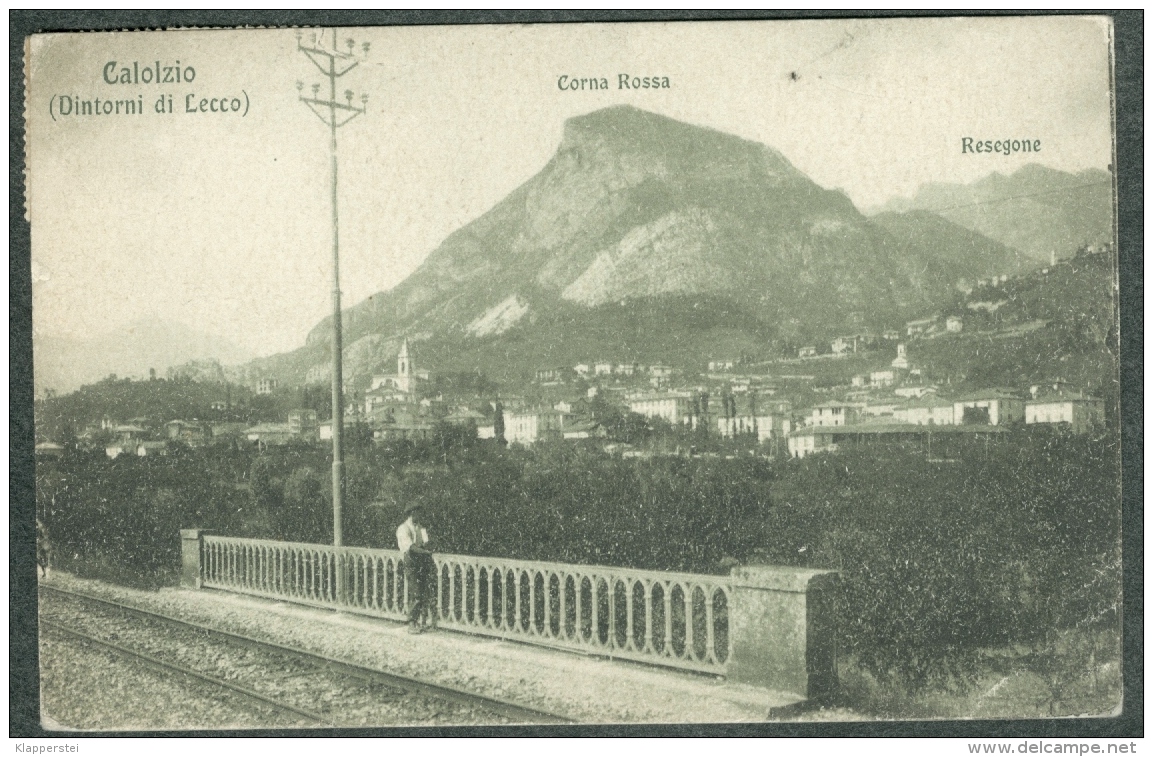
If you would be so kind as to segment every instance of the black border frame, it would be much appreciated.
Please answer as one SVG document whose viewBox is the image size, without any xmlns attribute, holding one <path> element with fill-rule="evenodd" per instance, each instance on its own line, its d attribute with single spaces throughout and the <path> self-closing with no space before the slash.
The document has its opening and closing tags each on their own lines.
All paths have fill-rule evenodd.
<svg viewBox="0 0 1153 757">
<path fill-rule="evenodd" d="M 10 591 L 10 737 L 99 738 L 135 737 L 386 736 L 635 736 L 846 737 L 933 737 L 1057 739 L 1143 737 L 1143 714 L 1143 238 L 1143 10 L 947 12 L 901 11 L 497 11 L 224 11 L 220 10 L 136 11 L 9 11 L 9 229 L 10 503 L 9 507 Z M 1115 34 L 1115 140 L 1120 291 L 1122 493 L 1124 578 L 1123 645 L 1124 708 L 1120 717 L 1092 719 L 857 722 L 682 725 L 614 725 L 351 729 L 84 733 L 44 732 L 39 723 L 39 695 L 36 579 L 34 566 L 34 494 L 30 231 L 24 212 L 24 38 L 40 32 L 135 30 L 192 27 L 208 28 L 253 27 L 484 24 L 953 16 L 1075 15 L 1105 15 L 1113 18 Z"/>
</svg>

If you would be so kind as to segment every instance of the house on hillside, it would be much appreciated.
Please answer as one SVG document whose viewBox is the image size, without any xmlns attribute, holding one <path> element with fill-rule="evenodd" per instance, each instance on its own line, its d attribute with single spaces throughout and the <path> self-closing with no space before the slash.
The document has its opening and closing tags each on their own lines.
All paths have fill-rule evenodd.
<svg viewBox="0 0 1153 757">
<path fill-rule="evenodd" d="M 954 425 L 985 425 L 1000 426 L 1025 421 L 1025 400 L 1012 391 L 1004 389 L 988 389 L 958 398 L 954 402 Z"/>
<path fill-rule="evenodd" d="M 572 416 L 561 411 L 550 408 L 510 413 L 505 416 L 505 439 L 510 443 L 519 443 L 527 446 L 547 438 L 562 438 L 567 419 L 571 419 Z"/>
<path fill-rule="evenodd" d="M 255 389 L 256 395 L 269 395 L 273 393 L 278 386 L 278 381 L 273 378 L 260 378 L 257 382 Z"/>
<path fill-rule="evenodd" d="M 140 457 L 147 457 L 166 456 L 168 453 L 168 443 L 164 441 L 145 441 L 139 443 L 136 447 L 135 454 Z"/>
<path fill-rule="evenodd" d="M 205 424 L 199 421 L 172 420 L 165 424 L 165 431 L 168 439 L 183 442 L 193 446 L 208 440 L 211 435 L 211 429 Z"/>
<path fill-rule="evenodd" d="M 295 438 L 292 429 L 288 423 L 262 423 L 245 429 L 244 436 L 250 442 L 260 447 L 279 446 L 287 444 Z"/>
<path fill-rule="evenodd" d="M 582 377 L 587 377 L 590 373 L 592 369 L 590 365 L 586 363 L 581 363 L 573 366 L 573 371 L 578 375 Z"/>
<path fill-rule="evenodd" d="M 331 442 L 333 434 L 333 421 L 330 419 L 317 423 L 317 432 L 316 437 L 318 441 L 327 442 Z M 354 416 L 352 417 L 346 416 L 342 428 L 342 433 L 347 435 L 351 429 L 353 429 L 360 420 Z"/>
<path fill-rule="evenodd" d="M 939 316 L 933 316 L 933 317 L 906 322 L 906 333 L 909 338 L 915 338 L 933 333 L 939 329 Z"/>
<path fill-rule="evenodd" d="M 927 445 L 935 439 L 973 436 L 986 439 L 1006 433 L 1004 429 L 992 426 L 966 426 L 948 425 L 931 428 L 901 423 L 873 423 L 867 424 L 818 428 L 808 427 L 796 430 L 788 438 L 788 450 L 791 457 L 802 458 L 818 452 L 834 452 L 847 447 L 889 445 L 895 445 L 905 447 Z"/>
<path fill-rule="evenodd" d="M 374 428 L 373 433 L 374 441 L 378 442 L 400 440 L 421 441 L 431 438 L 434 431 L 434 424 L 426 420 L 404 420 L 382 424 Z"/>
<path fill-rule="evenodd" d="M 1101 399 L 1060 391 L 1050 395 L 1028 400 L 1025 407 L 1025 424 L 1056 424 L 1065 423 L 1070 424 L 1073 433 L 1080 434 L 1087 433 L 1104 423 L 1104 403 Z"/>
<path fill-rule="evenodd" d="M 628 403 L 630 411 L 649 418 L 662 418 L 673 425 L 679 425 L 694 422 L 693 409 L 693 396 L 690 392 L 666 391 L 639 394 L 629 398 Z"/>
<path fill-rule="evenodd" d="M 307 441 L 316 441 L 318 434 L 317 411 L 310 409 L 298 409 L 289 413 L 287 417 L 287 423 L 293 435 L 298 438 Z"/>
<path fill-rule="evenodd" d="M 607 437 L 607 431 L 602 425 L 590 419 L 573 419 L 562 428 L 562 435 L 565 440 L 576 440 L 594 438 L 603 438 Z"/>
<path fill-rule="evenodd" d="M 828 427 L 854 424 L 860 421 L 865 407 L 864 403 L 848 403 L 836 401 L 827 402 L 812 407 L 806 421 L 806 426 L 819 427 Z"/>
<path fill-rule="evenodd" d="M 732 371 L 734 367 L 734 361 L 730 360 L 714 360 L 708 362 L 708 371 L 711 373 L 719 373 Z"/>
<path fill-rule="evenodd" d="M 815 357 L 817 354 L 817 347 L 812 345 L 801 347 L 798 351 L 798 358 Z"/>
<path fill-rule="evenodd" d="M 766 413 L 757 415 L 745 414 L 716 418 L 718 435 L 722 438 L 733 438 L 745 435 L 755 435 L 758 442 L 764 442 L 787 436 L 791 430 L 791 420 L 786 416 L 779 414 L 772 414 Z"/>
<path fill-rule="evenodd" d="M 960 333 L 963 329 L 963 319 L 958 316 L 949 316 L 946 320 L 946 331 L 952 333 Z"/>
<path fill-rule="evenodd" d="M 610 362 L 596 362 L 593 367 L 593 372 L 595 376 L 608 376 L 612 374 L 614 364 Z"/>
<path fill-rule="evenodd" d="M 870 372 L 869 381 L 870 387 L 875 388 L 885 388 L 892 387 L 895 383 L 897 379 L 897 372 L 891 369 L 875 371 Z"/>
<path fill-rule="evenodd" d="M 952 401 L 930 395 L 924 398 L 912 401 L 894 411 L 894 420 L 915 425 L 955 425 L 954 406 Z"/>
<path fill-rule="evenodd" d="M 916 384 L 914 385 L 907 385 L 899 387 L 894 390 L 894 394 L 900 397 L 911 399 L 919 399 L 928 395 L 936 394 L 937 388 L 931 385 Z"/>
<path fill-rule="evenodd" d="M 147 430 L 140 426 L 132 424 L 120 424 L 112 427 L 112 431 L 116 438 L 124 443 L 129 444 L 146 439 L 149 435 Z"/>
<path fill-rule="evenodd" d="M 856 335 L 839 336 L 834 339 L 831 344 L 831 349 L 833 354 L 840 355 L 851 353 L 855 353 L 864 348 L 866 341 L 863 335 L 856 334 Z"/>
<path fill-rule="evenodd" d="M 240 422 L 224 422 L 211 425 L 211 434 L 213 439 L 239 438 L 243 437 L 247 424 Z"/>
<path fill-rule="evenodd" d="M 892 397 L 884 398 L 874 398 L 867 399 L 861 413 L 863 418 L 877 419 L 880 418 L 892 418 L 899 407 L 903 406 L 904 403 L 897 399 Z"/>
<path fill-rule="evenodd" d="M 535 372 L 536 382 L 543 384 L 552 384 L 559 383 L 563 381 L 567 372 L 567 367 L 550 367 L 538 369 Z"/>
</svg>

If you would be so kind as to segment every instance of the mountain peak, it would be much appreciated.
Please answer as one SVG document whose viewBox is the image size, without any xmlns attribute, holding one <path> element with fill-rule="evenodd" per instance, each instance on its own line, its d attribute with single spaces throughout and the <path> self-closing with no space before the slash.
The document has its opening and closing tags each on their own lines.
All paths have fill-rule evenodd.
<svg viewBox="0 0 1153 757">
<path fill-rule="evenodd" d="M 1024 253 L 1040 264 L 1047 263 L 1054 253 L 1060 258 L 1071 256 L 1082 245 L 1109 241 L 1112 236 L 1112 198 L 1110 173 L 1099 169 L 1087 169 L 1074 174 L 1035 163 L 1027 163 L 1008 175 L 996 171 L 970 184 L 931 183 L 921 186 L 911 199 L 896 198 L 877 211 L 925 210 L 934 212 L 955 223 Z"/>
<path fill-rule="evenodd" d="M 713 129 L 692 124 L 628 105 L 614 105 L 567 119 L 558 155 L 562 157 L 602 150 L 648 156 L 666 161 L 672 170 L 691 170 L 704 164 L 731 169 L 750 169 L 755 174 L 785 179 L 808 181 L 781 153 L 765 145 Z"/>
<path fill-rule="evenodd" d="M 627 312 L 659 312 L 677 334 L 685 324 L 714 324 L 721 332 L 700 337 L 702 345 L 722 336 L 719 323 L 738 323 L 740 350 L 776 340 L 811 340 L 853 321 L 879 329 L 926 309 L 951 292 L 957 281 L 1012 268 L 1011 253 L 999 246 L 950 242 L 960 230 L 951 226 L 941 229 L 924 222 L 895 224 L 893 231 L 868 222 L 843 193 L 822 189 L 770 146 L 626 105 L 617 105 L 567 119 L 557 152 L 541 171 L 477 219 L 451 234 L 410 277 L 392 290 L 346 311 L 347 377 L 365 377 L 394 360 L 400 336 L 423 334 L 429 356 L 453 342 L 456 361 L 473 349 L 529 350 L 541 361 L 569 342 L 586 355 L 617 354 Z M 322 326 L 313 332 L 297 369 L 300 380 L 323 371 L 327 330 Z M 717 318 L 703 316 L 696 306 L 707 301 Z M 967 261 L 971 248 L 982 253 L 980 261 Z M 546 331 L 563 322 L 563 334 Z M 940 250 L 957 251 L 956 261 Z"/>
</svg>

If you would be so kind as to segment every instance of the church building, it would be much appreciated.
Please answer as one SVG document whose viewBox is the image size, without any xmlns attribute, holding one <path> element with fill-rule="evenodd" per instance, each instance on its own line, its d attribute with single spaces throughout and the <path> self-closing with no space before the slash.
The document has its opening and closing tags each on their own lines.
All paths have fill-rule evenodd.
<svg viewBox="0 0 1153 757">
<path fill-rule="evenodd" d="M 371 415 L 375 407 L 392 402 L 400 402 L 405 403 L 415 401 L 418 384 L 429 379 L 429 373 L 425 371 L 416 371 L 409 340 L 405 337 L 397 357 L 397 374 L 377 374 L 373 376 L 370 390 L 365 394 L 365 414 Z"/>
</svg>

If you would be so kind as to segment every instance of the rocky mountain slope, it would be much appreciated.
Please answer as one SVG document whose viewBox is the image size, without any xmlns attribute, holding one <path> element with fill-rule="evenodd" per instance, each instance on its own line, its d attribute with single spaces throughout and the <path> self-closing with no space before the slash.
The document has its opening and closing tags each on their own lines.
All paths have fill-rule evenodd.
<svg viewBox="0 0 1153 757">
<path fill-rule="evenodd" d="M 1112 180 L 1108 172 L 1092 169 L 1073 174 L 1030 163 L 1007 177 L 997 172 L 969 185 L 939 183 L 927 184 L 920 188 L 912 199 L 896 198 L 879 210 L 893 212 L 916 210 L 933 212 L 957 224 L 1024 253 L 1038 262 L 1049 263 L 1051 252 L 1061 259 L 1071 257 L 1083 244 L 1096 245 L 1112 242 Z"/>
<path fill-rule="evenodd" d="M 345 311 L 346 376 L 362 384 L 370 372 L 390 366 L 401 335 L 421 341 L 424 355 L 444 354 L 454 369 L 467 368 L 477 355 L 501 354 L 503 363 L 525 365 L 577 351 L 577 347 L 553 350 L 559 341 L 579 345 L 586 355 L 629 357 L 620 341 L 637 319 L 656 312 L 682 352 L 700 354 L 717 349 L 715 328 L 692 325 L 722 323 L 732 345 L 815 339 L 845 328 L 886 328 L 936 305 L 965 280 L 1019 269 L 1023 259 L 1014 251 L 945 222 L 921 216 L 866 219 L 843 193 L 822 189 L 770 147 L 623 105 L 568 120 L 557 153 L 539 173 L 486 213 L 448 237 L 406 281 Z M 301 350 L 252 363 L 253 372 L 277 374 L 285 381 L 325 381 L 329 323 L 318 324 Z M 636 350 L 648 352 L 639 334 Z"/>
</svg>

